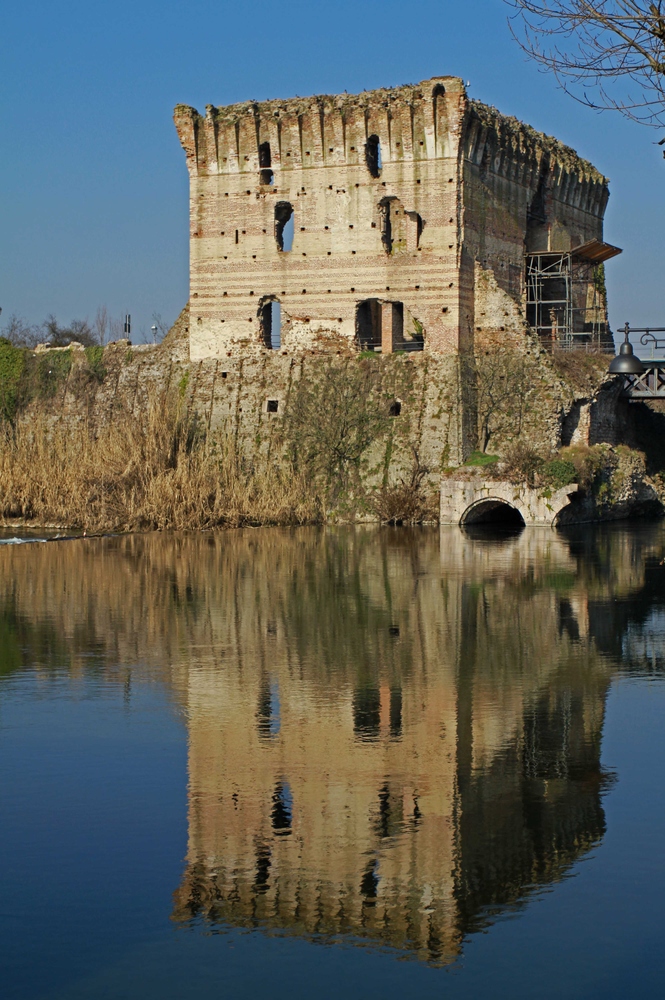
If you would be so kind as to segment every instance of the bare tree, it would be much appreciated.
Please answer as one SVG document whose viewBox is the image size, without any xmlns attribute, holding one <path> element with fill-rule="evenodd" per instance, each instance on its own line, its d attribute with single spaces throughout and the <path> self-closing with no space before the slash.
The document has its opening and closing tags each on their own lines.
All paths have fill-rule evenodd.
<svg viewBox="0 0 665 1000">
<path fill-rule="evenodd" d="M 474 396 L 477 415 L 479 440 L 481 451 L 486 453 L 491 440 L 518 437 L 522 433 L 524 420 L 531 407 L 530 391 L 533 387 L 533 363 L 520 353 L 510 349 L 496 347 L 477 355 L 473 364 L 468 362 L 462 366 L 461 373 L 463 386 L 471 390 Z"/>
<path fill-rule="evenodd" d="M 124 328 L 124 323 L 122 319 L 116 318 L 111 318 L 109 321 L 109 341 L 117 341 L 125 337 Z"/>
<path fill-rule="evenodd" d="M 169 331 L 170 328 L 168 323 L 163 319 L 161 314 L 157 312 L 153 312 L 152 317 L 152 325 L 151 330 L 154 343 L 160 343 Z"/>
<path fill-rule="evenodd" d="M 511 32 L 527 54 L 545 69 L 551 71 L 564 91 L 588 107 L 603 110 L 616 110 L 633 120 L 656 127 L 665 125 L 665 0 L 650 2 L 643 0 L 504 0 L 517 11 L 510 19 Z"/>
<path fill-rule="evenodd" d="M 93 327 L 94 333 L 99 344 L 103 346 L 106 344 L 111 322 L 107 307 L 105 306 L 99 306 L 97 311 Z"/>
<path fill-rule="evenodd" d="M 380 369 L 372 362 L 358 364 L 334 361 L 324 368 L 317 379 L 301 378 L 294 388 L 284 426 L 286 440 L 293 463 L 313 481 L 322 484 L 329 497 L 336 500 L 343 491 L 358 484 L 362 459 L 372 442 L 379 439 L 387 432 L 390 422 L 388 407 L 382 393 Z"/>
<path fill-rule="evenodd" d="M 10 341 L 15 347 L 34 348 L 43 338 L 42 332 L 40 328 L 29 324 L 23 319 L 15 314 L 11 314 L 1 331 L 1 336 Z"/>
<path fill-rule="evenodd" d="M 86 347 L 96 345 L 98 342 L 87 320 L 72 320 L 69 326 L 61 326 L 54 315 L 50 314 L 42 326 L 43 336 L 50 345 L 55 347 L 66 346 L 73 342 L 79 343 Z"/>
</svg>

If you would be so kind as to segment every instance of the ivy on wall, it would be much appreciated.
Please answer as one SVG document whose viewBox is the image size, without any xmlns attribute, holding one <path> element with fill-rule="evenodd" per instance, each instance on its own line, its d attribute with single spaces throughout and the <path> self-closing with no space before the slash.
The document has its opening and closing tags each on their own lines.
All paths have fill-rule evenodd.
<svg viewBox="0 0 665 1000">
<path fill-rule="evenodd" d="M 13 424 L 18 414 L 32 402 L 53 400 L 67 381 L 74 365 L 73 350 L 54 350 L 38 354 L 28 349 L 15 346 L 6 338 L 0 338 L 0 422 Z M 84 356 L 75 368 L 84 376 L 83 382 L 102 382 L 106 374 L 104 363 L 104 350 L 100 345 L 85 348 Z"/>
</svg>

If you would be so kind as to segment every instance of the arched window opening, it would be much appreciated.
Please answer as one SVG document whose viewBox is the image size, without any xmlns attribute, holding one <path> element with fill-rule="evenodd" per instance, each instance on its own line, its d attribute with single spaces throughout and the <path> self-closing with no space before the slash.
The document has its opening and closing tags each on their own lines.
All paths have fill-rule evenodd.
<svg viewBox="0 0 665 1000">
<path fill-rule="evenodd" d="M 390 417 L 396 417 L 400 415 L 402 406 L 401 401 L 395 400 L 390 404 L 388 412 Z"/>
<path fill-rule="evenodd" d="M 447 129 L 447 120 L 446 122 L 447 111 L 445 99 L 445 88 L 442 84 L 438 84 L 433 88 L 432 95 L 434 134 L 435 147 L 446 133 Z"/>
<path fill-rule="evenodd" d="M 260 335 L 264 345 L 267 349 L 278 350 L 281 346 L 281 304 L 275 299 L 269 299 L 262 301 L 259 310 Z"/>
<path fill-rule="evenodd" d="M 445 113 L 445 87 L 441 84 L 436 84 L 432 92 L 432 97 L 435 128 L 436 129 L 437 118 L 440 114 Z"/>
<path fill-rule="evenodd" d="M 275 207 L 275 237 L 277 244 L 278 250 L 282 252 L 290 252 L 293 246 L 294 232 L 294 215 L 293 206 L 288 202 L 278 202 Z"/>
<path fill-rule="evenodd" d="M 383 198 L 378 202 L 381 230 L 381 239 L 385 252 L 390 255 L 405 253 L 412 253 L 420 248 L 422 232 L 425 226 L 425 221 L 417 212 L 407 209 L 399 199 L 393 196 Z"/>
<path fill-rule="evenodd" d="M 260 183 L 264 185 L 272 185 L 274 181 L 274 175 L 271 166 L 271 151 L 269 142 L 264 142 L 259 145 L 259 157 L 260 177 Z"/>
<path fill-rule="evenodd" d="M 381 147 L 379 137 L 376 135 L 369 136 L 365 145 L 365 154 L 366 164 L 370 175 L 374 178 L 378 178 L 381 172 L 382 166 Z"/>
<path fill-rule="evenodd" d="M 388 353 L 395 351 L 405 351 L 422 350 L 424 341 L 422 324 L 415 320 L 401 302 L 385 301 L 377 299 L 367 299 L 357 304 L 355 328 L 357 345 L 361 351 L 370 351 Z"/>
</svg>

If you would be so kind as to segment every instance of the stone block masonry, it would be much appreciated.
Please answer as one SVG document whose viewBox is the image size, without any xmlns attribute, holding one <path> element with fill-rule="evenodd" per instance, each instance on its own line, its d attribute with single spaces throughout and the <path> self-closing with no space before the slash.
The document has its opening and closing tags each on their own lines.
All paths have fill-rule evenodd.
<svg viewBox="0 0 665 1000">
<path fill-rule="evenodd" d="M 79 360 L 74 361 L 70 374 L 50 403 L 54 415 L 70 422 L 85 421 L 91 426 L 113 420 L 118 413 L 132 413 L 138 421 L 144 420 L 152 401 L 164 400 L 166 394 L 178 394 L 189 414 L 196 414 L 202 430 L 234 443 L 249 462 L 266 458 L 279 464 L 284 458 L 283 424 L 294 389 L 302 378 L 315 385 L 324 376 L 329 365 L 375 364 L 380 375 L 382 405 L 393 403 L 387 434 L 369 448 L 364 465 L 366 482 L 373 484 L 410 473 L 415 450 L 422 465 L 430 469 L 433 484 L 442 466 L 458 461 L 463 447 L 456 403 L 456 367 L 452 359 L 418 354 L 371 358 L 364 362 L 349 354 L 343 357 L 306 353 L 266 352 L 256 355 L 188 360 L 188 309 L 184 310 L 166 341 L 161 346 L 130 347 L 126 341 L 107 346 L 104 353 L 104 381 L 87 383 L 82 391 L 77 375 Z M 33 412 L 28 409 L 21 418 L 30 422 Z"/>
<path fill-rule="evenodd" d="M 440 509 L 440 523 L 445 524 L 457 524 L 468 525 L 496 520 L 498 511 L 514 512 L 527 525 L 554 526 L 562 510 L 568 507 L 571 498 L 579 489 L 577 484 L 567 485 L 554 492 L 543 489 L 538 490 L 504 481 L 482 479 L 459 481 L 444 477 L 441 484 Z"/>
</svg>

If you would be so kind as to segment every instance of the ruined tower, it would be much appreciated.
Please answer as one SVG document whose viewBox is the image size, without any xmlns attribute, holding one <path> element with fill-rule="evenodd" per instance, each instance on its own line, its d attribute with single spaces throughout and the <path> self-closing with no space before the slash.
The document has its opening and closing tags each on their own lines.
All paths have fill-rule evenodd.
<svg viewBox="0 0 665 1000">
<path fill-rule="evenodd" d="M 439 77 L 414 85 L 362 93 L 246 103 L 219 108 L 207 106 L 205 118 L 188 106 L 177 105 L 174 118 L 187 158 L 191 184 L 190 219 L 190 356 L 194 360 L 270 351 L 421 350 L 441 356 L 473 350 L 476 340 L 521 334 L 528 323 L 544 338 L 586 337 L 605 323 L 604 304 L 595 299 L 594 267 L 618 250 L 602 243 L 602 219 L 608 195 L 606 179 L 567 146 L 468 98 L 460 78 Z"/>
</svg>

